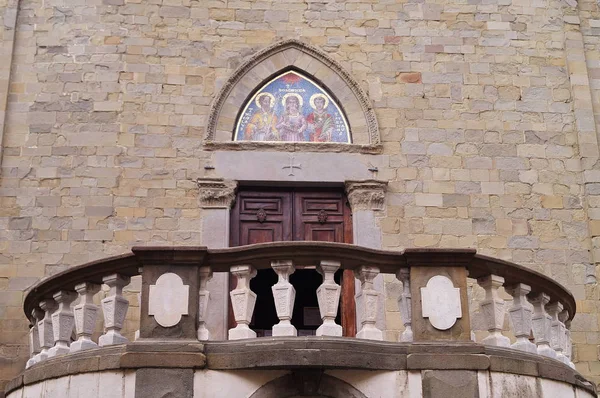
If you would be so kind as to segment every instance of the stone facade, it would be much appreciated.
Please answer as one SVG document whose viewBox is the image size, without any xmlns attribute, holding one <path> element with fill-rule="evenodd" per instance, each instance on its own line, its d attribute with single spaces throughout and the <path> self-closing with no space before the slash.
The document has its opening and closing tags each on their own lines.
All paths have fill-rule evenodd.
<svg viewBox="0 0 600 398">
<path fill-rule="evenodd" d="M 27 322 L 22 313 L 23 291 L 38 279 L 83 262 L 125 252 L 139 244 L 202 244 L 211 238 L 202 234 L 203 216 L 197 183 L 198 177 L 231 178 L 218 168 L 251 155 L 252 147 L 224 151 L 205 143 L 220 90 L 249 58 L 279 41 L 296 38 L 326 54 L 337 63 L 318 65 L 325 77 L 340 65 L 373 105 L 362 113 L 374 112 L 380 144 L 376 149 L 348 147 L 348 152 L 375 151 L 377 155 L 343 154 L 346 161 L 364 162 L 364 178 L 388 181 L 384 208 L 369 219 L 382 234 L 372 238 L 384 248 L 429 247 L 475 247 L 481 252 L 522 264 L 549 275 L 569 288 L 577 299 L 578 313 L 572 325 L 576 368 L 592 381 L 600 382 L 597 266 L 600 261 L 600 170 L 597 134 L 600 130 L 600 6 L 596 0 L 525 0 L 421 2 L 359 0 L 352 2 L 207 1 L 168 0 L 146 3 L 135 0 L 74 1 L 0 0 L 0 157 L 0 358 L 0 386 L 22 370 L 27 359 Z M 401 286 L 394 275 L 385 275 L 385 311 L 397 313 Z M 397 341 L 404 328 L 398 315 L 387 317 L 385 339 Z M 322 162 L 328 153 L 314 154 L 304 146 L 280 146 L 281 151 L 307 151 L 301 155 Z M 135 308 L 140 280 L 134 280 L 124 295 Z M 126 320 L 123 333 L 132 340 L 136 323 Z M 472 323 L 484 331 L 482 318 L 474 313 Z M 324 146 L 325 150 L 340 152 L 346 148 Z M 229 118 L 235 117 L 236 109 L 224 109 Z M 262 171 L 245 170 L 260 180 Z M 319 182 L 318 173 L 305 177 Z M 377 162 L 368 173 L 365 165 Z M 264 154 L 275 153 L 263 145 Z"/>
<path fill-rule="evenodd" d="M 309 392 L 311 397 L 360 398 L 374 397 L 407 398 L 417 397 L 430 398 L 449 397 L 453 398 L 476 397 L 503 398 L 507 397 L 574 398 L 594 398 L 591 393 L 563 382 L 542 379 L 527 375 L 518 375 L 496 372 L 453 370 L 400 371 L 328 370 L 314 378 L 314 374 L 276 370 L 254 370 L 232 371 L 161 369 L 146 368 L 142 370 L 126 372 L 104 372 L 80 374 L 41 381 L 10 393 L 7 398 L 34 397 L 38 398 L 77 397 L 103 398 L 108 396 L 118 398 L 138 398 L 174 394 L 178 397 L 187 398 L 239 397 L 266 398 L 277 396 L 295 397 L 306 396 Z M 317 380 L 317 385 L 303 385 L 299 383 L 303 376 L 313 382 Z"/>
<path fill-rule="evenodd" d="M 540 357 L 473 343 L 431 343 L 426 346 L 407 346 L 357 339 L 349 340 L 332 338 L 324 340 L 307 337 L 290 337 L 276 340 L 249 340 L 233 342 L 147 341 L 80 353 L 75 357 L 55 357 L 26 371 L 7 385 L 7 398 L 44 397 L 80 397 L 84 388 L 88 397 L 111 397 L 136 398 L 172 395 L 185 398 L 244 397 L 255 398 L 292 397 L 371 398 L 375 397 L 398 398 L 532 397 L 547 398 L 592 398 L 597 396 L 593 386 L 572 369 Z"/>
</svg>

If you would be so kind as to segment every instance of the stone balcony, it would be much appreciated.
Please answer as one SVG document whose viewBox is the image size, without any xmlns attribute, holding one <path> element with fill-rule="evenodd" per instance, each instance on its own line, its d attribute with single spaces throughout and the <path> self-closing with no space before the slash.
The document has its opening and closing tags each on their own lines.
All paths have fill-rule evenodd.
<svg viewBox="0 0 600 398">
<path fill-rule="evenodd" d="M 549 277 L 515 264 L 480 255 L 470 249 L 408 249 L 402 252 L 373 250 L 353 245 L 317 242 L 279 242 L 215 250 L 202 247 L 137 247 L 128 254 L 78 266 L 38 282 L 25 297 L 24 310 L 30 321 L 31 356 L 24 373 L 7 386 L 8 397 L 50 396 L 78 396 L 77 391 L 89 390 L 84 396 L 159 397 L 169 395 L 185 397 L 291 397 L 304 395 L 334 397 L 548 397 L 575 398 L 597 396 L 594 387 L 574 370 L 569 326 L 577 308 L 570 292 Z M 314 336 L 300 338 L 291 322 L 295 291 L 288 276 L 305 267 L 315 267 L 324 280 L 316 292 L 322 322 Z M 230 272 L 236 284 L 230 294 L 235 324 L 228 332 L 228 341 L 215 341 L 210 335 L 206 314 L 212 302 L 206 285 L 214 272 Z M 405 327 L 398 342 L 385 342 L 376 318 L 383 299 L 372 283 L 378 274 L 395 274 L 403 286 L 399 301 L 400 316 Z M 272 337 L 258 337 L 250 327 L 257 297 L 249 283 L 258 270 L 272 268 L 279 280 L 272 286 L 274 305 L 280 322 L 273 326 Z M 342 327 L 336 323 L 341 288 L 333 277 L 339 269 L 352 270 L 361 286 L 356 297 L 358 331 L 355 338 L 342 337 Z M 132 343 L 121 334 L 129 304 L 122 291 L 136 275 L 141 275 L 140 314 L 139 328 Z M 479 309 L 489 334 L 476 344 L 469 315 Z M 468 278 L 483 288 L 486 297 L 471 305 L 467 295 Z M 98 306 L 93 299 L 103 283 L 109 288 Z M 512 341 L 502 333 L 506 314 L 510 320 Z M 99 318 L 103 318 L 103 333 L 93 341 Z M 500 292 L 501 286 L 513 299 L 506 302 Z"/>
</svg>

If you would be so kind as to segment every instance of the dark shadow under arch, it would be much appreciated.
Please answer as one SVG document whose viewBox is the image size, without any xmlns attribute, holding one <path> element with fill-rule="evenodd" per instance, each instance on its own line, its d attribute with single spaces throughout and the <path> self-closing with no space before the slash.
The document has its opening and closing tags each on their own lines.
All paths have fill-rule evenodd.
<svg viewBox="0 0 600 398">
<path fill-rule="evenodd" d="M 348 383 L 332 376 L 324 374 L 322 370 L 303 370 L 301 371 L 295 371 L 289 374 L 276 379 L 262 386 L 249 397 L 252 398 L 289 398 L 299 396 L 304 396 L 330 398 L 368 398 L 364 394 Z"/>
</svg>

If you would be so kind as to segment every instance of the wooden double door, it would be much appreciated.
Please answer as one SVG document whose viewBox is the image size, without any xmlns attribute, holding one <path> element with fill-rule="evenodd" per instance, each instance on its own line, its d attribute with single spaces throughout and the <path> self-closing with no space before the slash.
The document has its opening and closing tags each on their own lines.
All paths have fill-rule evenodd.
<svg viewBox="0 0 600 398">
<path fill-rule="evenodd" d="M 321 241 L 345 243 L 352 243 L 352 221 L 351 210 L 342 189 L 269 188 L 241 188 L 231 215 L 231 234 L 230 245 L 235 246 L 278 241 Z M 296 297 L 292 322 L 301 335 L 312 335 L 320 323 L 319 318 L 316 290 L 323 280 L 313 267 L 298 270 L 289 278 L 296 290 Z M 260 271 L 251 281 L 251 288 L 257 295 L 254 317 L 250 326 L 260 335 L 268 335 L 273 325 L 278 322 L 271 287 L 278 280 L 275 272 L 269 269 Z M 356 322 L 354 292 L 354 277 L 352 271 L 340 271 L 336 275 L 336 281 L 342 285 L 342 291 L 338 321 L 342 324 L 344 336 L 354 336 L 356 332 Z M 230 321 L 234 317 L 230 313 Z"/>
</svg>

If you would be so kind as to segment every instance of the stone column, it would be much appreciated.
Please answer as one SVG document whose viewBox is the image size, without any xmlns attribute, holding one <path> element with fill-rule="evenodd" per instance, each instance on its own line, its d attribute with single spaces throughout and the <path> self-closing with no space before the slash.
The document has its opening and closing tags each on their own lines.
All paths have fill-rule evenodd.
<svg viewBox="0 0 600 398">
<path fill-rule="evenodd" d="M 225 248 L 229 246 L 230 209 L 234 202 L 237 185 L 236 181 L 230 181 L 217 178 L 198 178 L 197 183 L 199 190 L 199 206 L 202 210 L 202 217 L 199 221 L 201 226 L 202 244 L 211 249 Z M 216 272 L 207 284 L 206 289 L 209 293 L 211 305 L 206 309 L 205 324 L 211 339 L 222 340 L 227 339 L 227 330 L 229 311 L 229 272 Z"/>
<path fill-rule="evenodd" d="M 74 315 L 71 309 L 71 304 L 77 297 L 76 292 L 61 290 L 53 295 L 54 300 L 58 303 L 58 308 L 52 315 L 52 325 L 53 329 L 54 345 L 48 352 L 48 357 L 52 357 L 69 353 L 70 351 L 69 345 L 74 326 Z"/>
<path fill-rule="evenodd" d="M 91 340 L 96 324 L 99 307 L 93 303 L 93 297 L 100 289 L 100 285 L 88 283 L 82 283 L 75 286 L 75 289 L 79 295 L 79 303 L 73 308 L 75 319 L 75 324 L 77 336 L 77 340 L 70 345 L 70 352 L 76 352 L 98 347 L 96 343 Z"/>
<path fill-rule="evenodd" d="M 352 211 L 353 233 L 353 244 L 376 249 L 381 249 L 382 245 L 381 228 L 378 223 L 378 217 L 383 216 L 385 208 L 385 194 L 387 187 L 387 181 L 375 180 L 347 180 L 345 183 L 345 189 Z M 386 329 L 385 314 L 385 309 L 382 304 L 379 308 L 376 321 L 376 327 L 381 330 Z M 383 275 L 378 275 L 373 281 L 373 288 L 383 295 L 384 291 L 384 282 Z M 356 315 L 357 329 L 362 325 L 362 315 L 359 309 L 364 303 L 357 301 L 356 303 L 357 311 Z M 361 289 L 360 285 L 360 281 L 356 280 L 355 289 L 357 293 L 357 300 L 363 300 L 358 298 Z M 344 278 L 348 278 L 352 277 L 352 272 L 348 270 L 344 270 Z"/>
<path fill-rule="evenodd" d="M 279 319 L 279 323 L 273 326 L 272 333 L 273 336 L 297 336 L 297 330 L 290 322 L 292 318 L 296 292 L 293 286 L 289 281 L 289 276 L 294 273 L 295 269 L 292 260 L 286 260 L 282 261 L 271 261 L 272 269 L 278 274 L 278 282 L 272 286 L 272 290 L 277 314 Z"/>
<path fill-rule="evenodd" d="M 130 278 L 126 276 L 118 274 L 113 274 L 103 278 L 103 282 L 109 286 L 109 296 L 105 298 L 101 301 L 103 312 L 105 333 L 99 339 L 99 345 L 104 346 L 127 343 L 128 341 L 120 332 L 123 327 L 129 304 L 128 300 L 123 297 L 122 293 L 123 287 L 129 284 Z"/>
<path fill-rule="evenodd" d="M 38 308 L 34 308 L 32 311 L 32 317 L 34 318 L 33 325 L 31 325 L 29 333 L 30 347 L 30 358 L 26 365 L 26 369 L 27 369 L 39 361 L 39 354 L 41 351 L 39 331 L 38 323 L 44 318 L 44 312 Z"/>
<path fill-rule="evenodd" d="M 341 263 L 337 261 L 330 261 L 322 260 L 316 270 L 323 276 L 323 282 L 317 290 L 317 296 L 321 317 L 323 322 L 316 332 L 316 336 L 342 336 L 342 327 L 334 322 L 337 315 L 339 304 L 341 288 L 334 280 L 334 273 L 340 268 Z"/>
<path fill-rule="evenodd" d="M 198 331 L 198 340 L 202 341 L 206 341 L 210 340 L 210 333 L 206 326 L 206 321 L 208 304 L 210 297 L 210 292 L 207 288 L 207 282 L 212 279 L 213 274 L 211 268 L 208 266 L 202 266 L 199 270 L 200 281 L 199 292 L 199 313 L 198 318 L 199 322 Z"/>
<path fill-rule="evenodd" d="M 237 285 L 235 289 L 230 292 L 231 299 L 234 315 L 237 325 L 235 328 L 230 329 L 228 334 L 229 340 L 235 340 L 249 338 L 256 338 L 256 333 L 249 328 L 253 313 L 256 300 L 256 294 L 250 290 L 249 284 L 251 279 L 256 275 L 256 271 L 251 265 L 240 265 L 238 266 L 232 266 L 230 271 L 232 275 L 237 278 Z"/>
<path fill-rule="evenodd" d="M 526 297 L 531 290 L 531 286 L 521 283 L 505 287 L 505 289 L 513 298 L 513 304 L 508 311 L 512 325 L 514 334 L 517 338 L 516 342 L 511 345 L 512 348 L 523 351 L 533 353 L 537 353 L 536 345 L 530 342 L 529 339 L 532 327 L 532 315 L 533 311 Z"/>
<path fill-rule="evenodd" d="M 380 272 L 379 268 L 370 266 L 362 266 L 357 270 L 355 270 L 355 274 L 361 283 L 361 291 L 357 297 L 357 300 L 361 299 L 363 304 L 361 307 L 363 311 L 362 322 L 362 326 L 356 336 L 358 338 L 376 340 L 383 340 L 383 332 L 375 326 L 379 309 L 380 293 L 375 290 L 373 284 L 373 280 Z"/>
<path fill-rule="evenodd" d="M 410 290 L 410 268 L 401 268 L 396 275 L 397 279 L 402 282 L 402 292 L 398 300 L 398 302 L 400 313 L 405 329 L 398 340 L 401 342 L 413 342 L 412 321 L 412 296 Z"/>
<path fill-rule="evenodd" d="M 533 324 L 533 332 L 538 354 L 550 357 L 551 358 L 556 358 L 556 354 L 549 344 L 550 343 L 551 317 L 546 311 L 545 306 L 549 303 L 550 298 L 547 294 L 539 293 L 532 298 L 531 301 L 534 307 Z"/>
<path fill-rule="evenodd" d="M 52 299 L 45 299 L 40 302 L 39 306 L 44 313 L 43 319 L 38 322 L 38 330 L 40 342 L 40 349 L 41 349 L 38 362 L 45 360 L 48 356 L 48 351 L 54 344 L 54 338 L 52 326 L 52 313 L 57 307 L 56 302 Z"/>
<path fill-rule="evenodd" d="M 563 310 L 563 305 L 558 301 L 550 304 L 546 307 L 551 318 L 551 324 L 550 343 L 551 347 L 556 353 L 556 358 L 560 361 L 568 364 L 567 358 L 564 354 L 565 342 L 566 336 L 565 334 L 566 328 L 563 322 L 559 319 L 559 315 Z"/>
<path fill-rule="evenodd" d="M 501 333 L 503 327 L 505 312 L 505 301 L 498 296 L 498 290 L 504 283 L 504 278 L 496 275 L 489 275 L 478 279 L 478 284 L 485 289 L 486 294 L 485 298 L 480 304 L 481 309 L 490 335 L 483 339 L 482 343 L 495 346 L 510 347 L 510 339 Z"/>
</svg>

